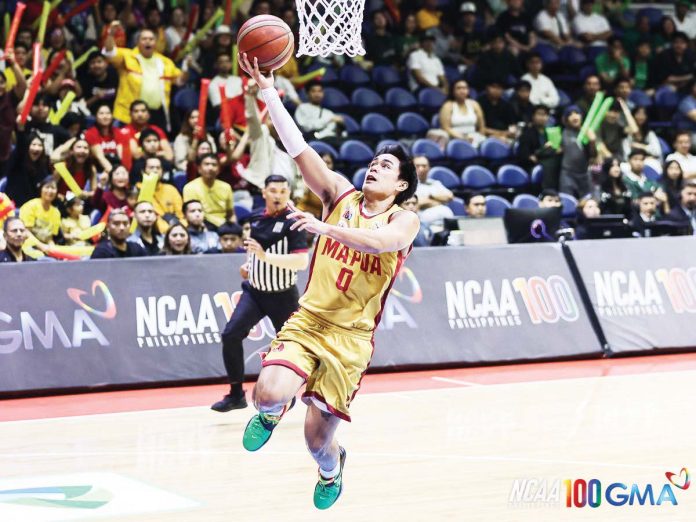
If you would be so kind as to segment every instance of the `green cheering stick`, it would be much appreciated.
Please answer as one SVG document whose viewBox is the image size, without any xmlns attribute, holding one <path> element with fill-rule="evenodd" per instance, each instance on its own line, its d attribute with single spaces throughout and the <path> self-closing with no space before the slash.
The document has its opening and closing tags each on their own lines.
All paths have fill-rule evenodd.
<svg viewBox="0 0 696 522">
<path fill-rule="evenodd" d="M 553 149 L 558 150 L 560 149 L 562 141 L 562 130 L 558 125 L 553 127 L 547 127 L 545 130 L 547 140 L 551 145 Z"/>
<path fill-rule="evenodd" d="M 576 141 L 580 146 L 586 139 L 586 134 L 590 127 L 596 115 L 599 110 L 604 99 L 604 93 L 600 91 L 601 92 L 597 92 L 593 101 L 584 120 Z"/>
<path fill-rule="evenodd" d="M 603 102 L 599 110 L 595 116 L 590 126 L 590 130 L 592 130 L 592 132 L 596 132 L 599 128 L 603 121 L 614 100 L 612 97 L 607 97 Z M 589 141 L 586 135 L 583 139 L 583 144 L 585 144 Z"/>
<path fill-rule="evenodd" d="M 224 9 L 218 8 L 213 15 L 202 28 L 197 31 L 194 36 L 178 54 L 175 59 L 177 62 L 182 59 L 190 53 L 198 43 L 201 39 L 202 40 L 217 22 L 223 18 L 224 14 Z"/>
</svg>

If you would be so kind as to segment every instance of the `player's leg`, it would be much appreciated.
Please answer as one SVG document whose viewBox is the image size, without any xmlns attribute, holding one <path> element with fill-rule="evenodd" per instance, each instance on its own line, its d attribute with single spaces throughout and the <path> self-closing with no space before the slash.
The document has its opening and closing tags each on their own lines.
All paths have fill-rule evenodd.
<svg viewBox="0 0 696 522">
<path fill-rule="evenodd" d="M 244 378 L 244 362 L 243 341 L 248 335 L 250 331 L 265 315 L 256 302 L 246 281 L 243 285 L 243 293 L 230 319 L 222 332 L 223 358 L 231 388 L 230 393 L 211 406 L 213 410 L 221 412 L 245 408 L 247 404 L 242 385 Z"/>
<path fill-rule="evenodd" d="M 346 457 L 346 452 L 338 443 L 335 438 L 335 432 L 340 422 L 339 418 L 318 408 L 315 404 L 311 403 L 308 407 L 304 428 L 306 445 L 310 453 L 319 466 L 319 479 L 315 488 L 314 497 L 314 505 L 319 509 L 327 509 L 335 503 L 342 491 L 342 472 Z"/>
</svg>

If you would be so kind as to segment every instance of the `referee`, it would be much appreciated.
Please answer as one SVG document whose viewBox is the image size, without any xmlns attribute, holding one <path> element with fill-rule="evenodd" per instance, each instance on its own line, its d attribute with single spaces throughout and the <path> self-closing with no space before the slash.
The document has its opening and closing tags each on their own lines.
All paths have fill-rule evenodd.
<svg viewBox="0 0 696 522">
<path fill-rule="evenodd" d="M 298 309 L 299 292 L 296 286 L 297 271 L 306 269 L 308 262 L 306 232 L 288 229 L 292 223 L 285 218 L 291 211 L 288 207 L 290 187 L 285 177 L 272 174 L 265 179 L 265 187 L 262 192 L 266 205 L 265 209 L 253 213 L 250 218 L 251 228 L 250 236 L 244 243 L 248 253 L 248 260 L 239 270 L 245 280 L 242 284 L 242 295 L 222 334 L 224 362 L 231 388 L 230 393 L 211 406 L 214 411 L 223 412 L 248 407 L 242 385 L 244 374 L 244 364 L 243 341 L 255 325 L 265 316 L 269 316 L 275 329 L 279 331 L 290 315 Z"/>
</svg>

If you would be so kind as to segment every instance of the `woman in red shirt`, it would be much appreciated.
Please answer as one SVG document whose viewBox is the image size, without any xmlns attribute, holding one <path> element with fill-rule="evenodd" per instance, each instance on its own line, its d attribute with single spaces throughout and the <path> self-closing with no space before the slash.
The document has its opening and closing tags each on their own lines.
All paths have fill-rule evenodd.
<svg viewBox="0 0 696 522">
<path fill-rule="evenodd" d="M 112 112 L 108 104 L 103 104 L 97 107 L 95 118 L 96 118 L 96 125 L 85 132 L 85 138 L 89 145 L 91 153 L 105 172 L 110 173 L 113 169 L 112 161 L 123 156 L 124 149 L 120 134 L 114 129 L 113 124 L 114 120 Z"/>
</svg>

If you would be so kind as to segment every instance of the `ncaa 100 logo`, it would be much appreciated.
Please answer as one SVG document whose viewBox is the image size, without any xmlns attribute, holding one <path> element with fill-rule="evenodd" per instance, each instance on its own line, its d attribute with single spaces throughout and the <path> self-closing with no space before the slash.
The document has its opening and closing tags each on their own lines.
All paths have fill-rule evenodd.
<svg viewBox="0 0 696 522">
<path fill-rule="evenodd" d="M 535 276 L 529 277 L 507 278 L 495 281 L 490 279 L 458 281 L 445 281 L 445 288 L 449 321 L 451 329 L 518 326 L 522 324 L 522 309 L 532 324 L 552 324 L 560 321 L 573 322 L 579 318 L 579 307 L 568 281 L 560 275 L 552 275 L 548 277 Z"/>
</svg>

